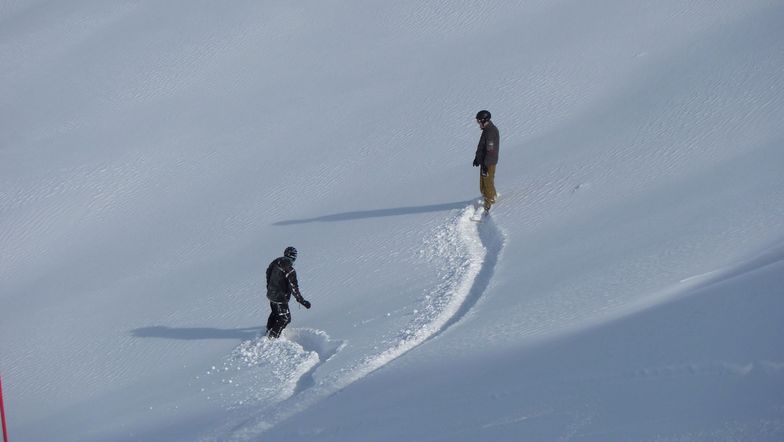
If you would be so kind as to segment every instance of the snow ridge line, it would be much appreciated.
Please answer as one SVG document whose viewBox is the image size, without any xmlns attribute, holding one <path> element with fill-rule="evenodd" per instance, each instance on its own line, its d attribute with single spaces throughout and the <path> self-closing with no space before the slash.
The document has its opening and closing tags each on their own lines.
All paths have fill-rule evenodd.
<svg viewBox="0 0 784 442">
<path fill-rule="evenodd" d="M 460 321 L 480 299 L 489 284 L 504 242 L 503 235 L 491 218 L 479 224 L 471 220 L 476 208 L 471 204 L 440 228 L 425 253 L 433 255 L 442 262 L 439 277 L 440 282 L 425 297 L 424 303 L 415 310 L 414 318 L 396 337 L 392 346 L 376 354 L 367 357 L 353 368 L 325 379 L 317 385 L 310 381 L 305 388 L 297 388 L 295 393 L 277 413 L 247 420 L 235 426 L 232 434 L 225 440 L 254 440 L 280 422 L 308 408 L 319 401 L 363 378 L 425 342 L 435 338 Z M 322 363 L 314 367 L 312 371 L 320 367 Z"/>
</svg>

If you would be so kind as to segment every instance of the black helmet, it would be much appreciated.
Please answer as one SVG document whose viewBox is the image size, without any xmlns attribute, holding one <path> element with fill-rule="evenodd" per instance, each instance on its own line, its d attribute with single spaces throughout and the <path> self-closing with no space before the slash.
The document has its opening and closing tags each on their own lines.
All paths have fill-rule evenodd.
<svg viewBox="0 0 784 442">
<path fill-rule="evenodd" d="M 476 118 L 476 119 L 481 121 L 490 120 L 491 118 L 491 113 L 486 110 L 482 110 L 477 113 Z"/>
<path fill-rule="evenodd" d="M 296 248 L 290 246 L 285 249 L 284 253 L 284 257 L 288 258 L 292 261 L 295 261 L 298 253 Z"/>
</svg>

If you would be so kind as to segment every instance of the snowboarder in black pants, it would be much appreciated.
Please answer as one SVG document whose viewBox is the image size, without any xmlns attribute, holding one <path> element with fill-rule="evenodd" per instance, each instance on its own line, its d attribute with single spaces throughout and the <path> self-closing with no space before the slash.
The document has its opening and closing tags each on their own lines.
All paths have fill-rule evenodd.
<svg viewBox="0 0 784 442">
<path fill-rule="evenodd" d="M 271 262 L 266 271 L 267 291 L 267 297 L 270 302 L 271 311 L 267 323 L 267 338 L 278 338 L 283 330 L 291 321 L 291 315 L 288 304 L 292 294 L 296 301 L 309 310 L 311 303 L 303 298 L 299 291 L 297 276 L 294 267 L 294 263 L 297 257 L 297 250 L 293 247 L 287 247 L 284 252 L 284 256 L 277 258 Z"/>
</svg>

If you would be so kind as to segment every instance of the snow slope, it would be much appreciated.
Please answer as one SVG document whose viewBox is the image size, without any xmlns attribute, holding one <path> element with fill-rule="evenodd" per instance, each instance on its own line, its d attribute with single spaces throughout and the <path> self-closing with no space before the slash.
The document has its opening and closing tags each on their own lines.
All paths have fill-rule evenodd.
<svg viewBox="0 0 784 442">
<path fill-rule="evenodd" d="M 11 440 L 119 441 L 130 440 L 509 440 L 781 440 L 784 436 L 784 361 L 781 289 L 784 271 L 784 5 L 774 0 L 675 1 L 339 2 L 74 1 L 10 0 L 0 6 L 0 361 Z M 292 309 L 294 322 L 278 343 L 258 338 L 266 321 L 263 269 L 289 245 L 298 247 L 301 288 L 313 309 Z M 469 166 L 479 133 L 472 117 L 481 108 L 490 109 L 503 137 L 496 185 L 502 194 L 489 222 L 469 221 L 478 194 L 477 171 Z"/>
</svg>

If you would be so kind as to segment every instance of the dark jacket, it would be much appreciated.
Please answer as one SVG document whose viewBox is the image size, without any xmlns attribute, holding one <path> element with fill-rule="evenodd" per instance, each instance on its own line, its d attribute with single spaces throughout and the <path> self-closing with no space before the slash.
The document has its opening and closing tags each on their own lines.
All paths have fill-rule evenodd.
<svg viewBox="0 0 784 442">
<path fill-rule="evenodd" d="M 302 303 L 304 299 L 300 293 L 296 272 L 290 259 L 285 257 L 279 257 L 271 262 L 266 271 L 267 291 L 267 297 L 271 302 L 288 303 L 292 294 L 298 302 Z"/>
<path fill-rule="evenodd" d="M 482 134 L 476 151 L 475 162 L 483 166 L 497 165 L 498 161 L 500 142 L 500 137 L 498 129 L 492 122 L 489 122 L 487 126 L 482 130 Z"/>
</svg>

